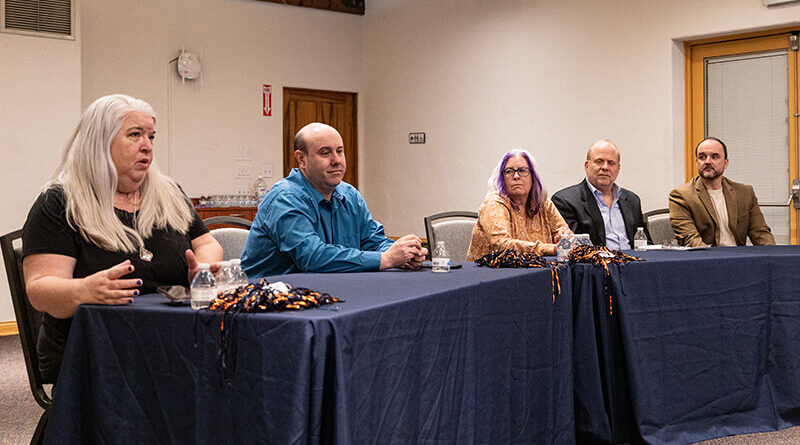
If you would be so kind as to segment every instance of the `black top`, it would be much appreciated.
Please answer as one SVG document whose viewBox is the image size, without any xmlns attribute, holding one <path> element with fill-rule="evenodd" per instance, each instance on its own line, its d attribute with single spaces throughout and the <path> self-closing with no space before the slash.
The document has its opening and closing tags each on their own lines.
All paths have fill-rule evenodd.
<svg viewBox="0 0 800 445">
<path fill-rule="evenodd" d="M 67 222 L 63 190 L 58 186 L 42 193 L 32 207 L 23 228 L 22 257 L 33 254 L 58 254 L 72 257 L 77 260 L 73 274 L 74 278 L 82 278 L 130 259 L 135 271 L 121 278 L 141 278 L 144 284 L 139 288 L 141 294 L 156 292 L 156 287 L 163 285 L 188 285 L 188 268 L 185 257 L 185 249 L 191 249 L 191 240 L 209 232 L 195 210 L 193 220 L 186 235 L 173 230 L 154 229 L 151 237 L 145 240 L 145 247 L 154 254 L 150 263 L 140 259 L 139 254 L 105 250 L 85 240 L 78 231 L 72 229 Z M 40 367 L 45 380 L 55 382 L 72 319 L 58 319 L 45 313 L 39 335 L 37 346 L 40 358 Z M 133 228 L 135 213 L 115 209 L 118 218 L 127 226 Z"/>
<path fill-rule="evenodd" d="M 595 246 L 606 246 L 605 225 L 596 200 L 589 187 L 585 178 L 581 183 L 562 189 L 554 194 L 551 199 L 570 228 L 575 233 L 587 233 Z M 640 200 L 636 194 L 620 187 L 620 195 L 618 203 L 624 223 L 631 250 L 634 246 L 634 236 L 638 227 L 643 227 L 649 244 L 653 243 L 642 214 Z"/>
</svg>

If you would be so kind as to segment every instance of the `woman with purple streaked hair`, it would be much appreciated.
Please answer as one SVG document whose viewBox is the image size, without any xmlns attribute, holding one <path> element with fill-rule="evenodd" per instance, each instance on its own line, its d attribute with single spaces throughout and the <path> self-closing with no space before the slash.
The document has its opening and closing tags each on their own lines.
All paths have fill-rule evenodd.
<svg viewBox="0 0 800 445">
<path fill-rule="evenodd" d="M 548 197 L 537 170 L 534 159 L 526 150 L 515 149 L 507 152 L 498 164 L 488 182 L 489 191 L 480 207 L 478 221 L 474 229 L 467 257 L 467 261 L 473 261 L 491 252 L 509 249 L 542 255 L 555 255 L 557 242 L 564 236 L 571 237 L 572 233 L 554 205 Z"/>
</svg>

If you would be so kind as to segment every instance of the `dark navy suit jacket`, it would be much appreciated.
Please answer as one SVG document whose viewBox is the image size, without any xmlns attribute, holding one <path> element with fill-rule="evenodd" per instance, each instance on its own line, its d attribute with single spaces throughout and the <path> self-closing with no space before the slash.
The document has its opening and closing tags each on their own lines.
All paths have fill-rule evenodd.
<svg viewBox="0 0 800 445">
<path fill-rule="evenodd" d="M 606 239 L 604 222 L 595 198 L 592 193 L 585 178 L 581 183 L 563 189 L 554 194 L 551 199 L 571 229 L 575 233 L 588 233 L 593 245 L 606 246 Z M 643 227 L 647 236 L 648 243 L 652 243 L 650 236 L 644 221 L 641 209 L 640 198 L 634 193 L 628 190 L 620 188 L 621 192 L 618 203 L 624 221 L 627 237 L 632 248 L 637 227 Z"/>
</svg>

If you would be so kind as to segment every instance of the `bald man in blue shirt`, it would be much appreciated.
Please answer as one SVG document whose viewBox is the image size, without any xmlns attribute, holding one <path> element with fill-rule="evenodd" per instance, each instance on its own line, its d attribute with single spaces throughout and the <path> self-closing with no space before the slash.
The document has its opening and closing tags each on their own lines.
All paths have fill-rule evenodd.
<svg viewBox="0 0 800 445">
<path fill-rule="evenodd" d="M 346 168 L 346 163 L 342 138 L 335 128 L 321 123 L 311 123 L 302 128 L 294 138 L 294 153 L 298 166 L 285 178 L 275 184 L 260 204 L 242 256 L 242 265 L 250 278 L 298 272 L 344 272 L 382 270 L 395 267 L 418 269 L 427 252 L 416 235 L 407 235 L 394 242 L 385 236 L 383 226 L 372 218 L 363 198 L 355 188 L 342 181 Z"/>
</svg>

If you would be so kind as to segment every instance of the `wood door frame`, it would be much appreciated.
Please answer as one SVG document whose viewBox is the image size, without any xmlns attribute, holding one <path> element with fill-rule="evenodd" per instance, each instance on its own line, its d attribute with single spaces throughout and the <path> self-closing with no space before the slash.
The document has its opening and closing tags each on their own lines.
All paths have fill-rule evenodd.
<svg viewBox="0 0 800 445">
<path fill-rule="evenodd" d="M 358 94 L 353 92 L 348 92 L 289 87 L 283 87 L 283 169 L 284 177 L 288 176 L 290 169 L 289 167 L 294 159 L 294 151 L 293 146 L 295 133 L 290 129 L 289 118 L 289 99 L 294 96 L 301 95 L 316 98 L 341 100 L 348 96 L 352 101 L 352 126 L 349 137 L 351 142 L 347 156 L 347 171 L 352 173 L 352 181 L 347 182 L 358 189 L 358 113 L 357 102 Z M 341 129 L 337 129 L 339 132 L 344 131 Z"/>
<path fill-rule="evenodd" d="M 705 70 L 704 69 L 704 58 L 729 54 L 767 52 L 783 49 L 789 47 L 789 35 L 800 32 L 800 26 L 789 27 L 684 42 L 685 54 L 685 171 L 686 182 L 696 175 L 694 148 L 705 136 L 705 91 L 693 92 L 693 85 L 704 85 Z M 788 89 L 789 133 L 789 169 L 790 179 L 800 177 L 800 158 L 798 158 L 798 118 L 790 116 L 797 111 L 798 89 L 798 79 L 797 66 L 798 52 L 789 49 L 788 71 L 789 83 Z M 790 221 L 790 244 L 797 244 L 800 240 L 796 210 L 792 210 Z"/>
<path fill-rule="evenodd" d="M 694 40 L 684 42 L 685 94 L 685 177 L 687 181 L 695 176 L 694 155 L 694 147 L 704 137 L 705 123 L 705 116 L 703 112 L 695 114 L 694 110 L 704 110 L 704 94 L 694 94 L 693 85 L 697 75 L 704 76 L 703 57 L 715 55 L 709 44 L 729 43 L 741 46 L 743 52 L 767 51 L 773 49 L 770 44 L 772 39 L 761 40 L 758 44 L 760 48 L 752 50 L 747 46 L 755 41 L 752 39 L 773 38 L 777 39 L 784 38 L 789 34 L 800 31 L 800 27 L 790 27 Z M 797 95 L 794 87 L 789 90 L 789 109 L 793 111 Z M 795 138 L 796 132 L 796 120 L 790 120 L 790 138 Z M 797 174 L 795 154 L 791 152 L 790 157 L 791 170 Z M 797 141 L 790 140 L 790 147 L 796 147 Z M 790 63 L 790 76 L 794 71 L 794 66 Z"/>
</svg>

